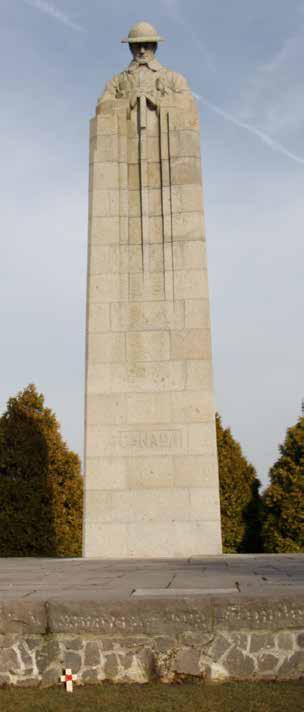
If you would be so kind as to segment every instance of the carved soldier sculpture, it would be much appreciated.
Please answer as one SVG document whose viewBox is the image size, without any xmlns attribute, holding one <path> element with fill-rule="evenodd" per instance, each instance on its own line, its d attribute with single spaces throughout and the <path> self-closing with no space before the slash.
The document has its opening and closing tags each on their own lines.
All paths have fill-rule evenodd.
<svg viewBox="0 0 304 712">
<path fill-rule="evenodd" d="M 133 59 L 127 69 L 108 82 L 100 101 L 101 102 L 111 99 L 128 98 L 132 110 L 138 101 L 143 94 L 152 108 L 158 108 L 163 97 L 170 94 L 191 96 L 190 88 L 184 77 L 163 67 L 155 57 L 158 43 L 164 41 L 150 24 L 142 22 L 132 28 L 127 39 L 121 41 L 128 44 L 133 55 Z"/>
<path fill-rule="evenodd" d="M 156 46 L 163 40 L 149 23 L 141 22 L 133 27 L 124 42 L 129 44 L 133 58 L 128 68 L 109 81 L 97 105 L 96 116 L 91 123 L 87 338 L 84 554 L 89 557 L 124 558 L 180 557 L 221 552 L 220 512 L 212 376 L 207 267 L 202 202 L 199 119 L 195 100 L 184 77 L 165 68 L 155 58 Z"/>
</svg>

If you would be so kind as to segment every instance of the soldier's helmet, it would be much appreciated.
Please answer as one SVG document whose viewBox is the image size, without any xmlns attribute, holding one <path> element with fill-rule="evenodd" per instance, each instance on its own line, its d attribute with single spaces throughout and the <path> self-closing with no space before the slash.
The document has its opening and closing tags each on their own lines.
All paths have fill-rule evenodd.
<svg viewBox="0 0 304 712">
<path fill-rule="evenodd" d="M 163 42 L 164 40 L 157 32 L 157 31 L 150 23 L 144 22 L 138 22 L 133 26 L 129 32 L 128 37 L 121 40 L 122 43 L 134 44 L 141 43 L 147 43 L 145 42 L 154 43 Z"/>
</svg>

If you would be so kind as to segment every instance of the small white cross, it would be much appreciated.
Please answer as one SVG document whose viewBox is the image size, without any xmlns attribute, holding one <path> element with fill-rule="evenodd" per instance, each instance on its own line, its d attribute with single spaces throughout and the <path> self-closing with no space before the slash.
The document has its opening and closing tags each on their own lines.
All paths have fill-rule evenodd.
<svg viewBox="0 0 304 712">
<path fill-rule="evenodd" d="M 71 669 L 65 669 L 65 674 L 61 676 L 61 682 L 65 683 L 67 692 L 73 692 L 73 684 L 77 679 L 77 675 L 72 673 Z"/>
</svg>

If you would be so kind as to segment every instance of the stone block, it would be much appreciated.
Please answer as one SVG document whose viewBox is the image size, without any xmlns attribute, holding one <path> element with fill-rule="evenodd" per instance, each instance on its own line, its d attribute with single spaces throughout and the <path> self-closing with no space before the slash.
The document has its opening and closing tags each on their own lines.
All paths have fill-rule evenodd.
<svg viewBox="0 0 304 712">
<path fill-rule="evenodd" d="M 90 395 L 87 399 L 87 410 L 86 417 L 88 425 L 103 425 L 122 424 L 127 422 L 127 407 L 126 396 L 123 394 L 104 394 L 100 395 Z"/>
<path fill-rule="evenodd" d="M 194 424 L 188 426 L 188 434 L 189 452 L 193 455 L 209 455 L 216 456 L 217 452 L 216 448 L 215 431 L 215 422 L 208 423 Z"/>
<path fill-rule="evenodd" d="M 215 639 L 211 646 L 208 649 L 208 656 L 212 658 L 215 662 L 219 662 L 221 659 L 227 652 L 231 646 L 231 644 L 229 640 L 221 634 L 217 634 Z"/>
<path fill-rule="evenodd" d="M 64 640 L 64 646 L 66 650 L 70 651 L 70 650 L 74 651 L 78 651 L 82 650 L 83 646 L 83 642 L 80 637 L 76 637 L 78 638 L 75 638 Z"/>
<path fill-rule="evenodd" d="M 128 138 L 128 164 L 134 164 L 138 165 L 139 161 L 139 147 L 138 138 Z"/>
<path fill-rule="evenodd" d="M 160 155 L 159 138 L 156 134 L 155 136 L 148 136 L 147 141 L 147 158 L 148 162 L 152 161 L 154 163 L 156 159 L 160 159 Z"/>
<path fill-rule="evenodd" d="M 195 521 L 202 521 L 206 520 L 211 521 L 220 521 L 220 515 L 219 489 L 215 480 L 212 488 L 196 488 L 189 490 L 191 519 Z"/>
<path fill-rule="evenodd" d="M 128 558 L 127 537 L 127 524 L 105 524 L 99 519 L 94 521 L 87 518 L 84 545 L 84 551 L 86 556 L 94 557 L 113 558 Z M 88 494 L 89 503 L 94 497 L 94 492 Z"/>
<path fill-rule="evenodd" d="M 1 673 L 17 674 L 21 672 L 20 668 L 21 668 L 16 652 L 16 651 L 10 648 L 11 649 L 0 649 L 0 669 Z"/>
<path fill-rule="evenodd" d="M 140 180 L 140 169 L 139 164 L 128 164 L 128 186 L 129 190 L 135 190 L 139 191 L 141 183 Z M 146 187 L 145 183 L 143 187 Z"/>
<path fill-rule="evenodd" d="M 302 634 L 302 632 L 298 635 L 297 640 L 297 644 L 299 648 L 303 649 L 304 647 L 304 631 Z"/>
<path fill-rule="evenodd" d="M 256 653 L 262 650 L 267 650 L 275 648 L 275 643 L 274 636 L 269 633 L 253 633 L 251 637 L 249 652 L 252 653 Z"/>
<path fill-rule="evenodd" d="M 112 189 L 117 190 L 119 187 L 120 181 L 119 164 L 114 162 L 107 162 L 101 163 L 92 163 L 90 167 L 90 190 L 93 190 L 93 186 L 95 190 L 103 190 Z M 126 185 L 123 187 L 127 187 Z"/>
<path fill-rule="evenodd" d="M 186 521 L 190 518 L 189 509 L 189 494 L 187 489 L 167 489 L 163 488 L 157 489 L 142 489 L 131 491 L 132 490 L 107 492 L 97 491 L 90 491 L 90 495 L 87 505 L 87 515 L 90 521 L 96 521 L 106 523 L 130 523 L 132 524 L 140 522 L 168 522 L 168 511 L 170 512 L 169 521 Z"/>
<path fill-rule="evenodd" d="M 173 186 L 178 185 L 201 185 L 201 163 L 199 158 L 178 157 L 172 159 L 171 164 L 171 178 Z"/>
<path fill-rule="evenodd" d="M 86 463 L 86 482 L 89 489 L 102 490 L 127 489 L 127 462 L 126 458 L 120 457 L 100 457 L 98 458 L 87 458 Z"/>
<path fill-rule="evenodd" d="M 218 486 L 218 470 L 216 453 L 212 456 L 194 456 L 190 455 L 184 456 L 174 457 L 174 481 L 176 487 L 203 488 L 201 487 L 208 488 Z"/>
<path fill-rule="evenodd" d="M 96 642 L 87 642 L 85 648 L 84 663 L 86 666 L 95 667 L 99 666 L 101 661 L 100 657 L 100 653 L 98 645 Z"/>
<path fill-rule="evenodd" d="M 90 304 L 88 311 L 88 321 L 87 325 L 88 333 L 100 333 L 109 331 L 110 327 L 110 304 Z"/>
<path fill-rule="evenodd" d="M 119 428 L 116 426 L 89 426 L 87 433 L 87 437 L 88 451 L 91 457 L 136 456 L 140 457 L 154 455 L 161 456 L 186 454 L 188 445 L 188 435 L 186 430 L 177 426 L 168 428 L 168 426 L 159 424 L 158 426 L 152 427 L 134 425 L 122 426 Z M 190 429 L 197 426 L 189 426 Z"/>
<path fill-rule="evenodd" d="M 173 362 L 159 361 L 152 363 L 145 363 L 141 361 L 128 365 L 128 391 L 155 392 L 161 392 L 181 390 L 184 388 L 186 375 L 185 372 L 185 364 L 180 361 Z"/>
<path fill-rule="evenodd" d="M 105 677 L 106 679 L 111 680 L 115 679 L 118 674 L 119 667 L 118 666 L 118 660 L 116 655 L 112 653 L 112 654 L 106 656 L 104 669 Z"/>
<path fill-rule="evenodd" d="M 186 329 L 182 331 L 171 331 L 171 356 L 172 360 L 186 360 L 203 359 L 201 360 L 211 359 L 211 354 L 210 331 L 207 329 Z"/>
<path fill-rule="evenodd" d="M 293 633 L 285 631 L 283 633 L 283 631 L 278 634 L 277 639 L 277 646 L 279 650 L 288 651 L 290 651 L 294 649 L 294 637 Z M 304 647 L 304 634 L 303 637 L 303 646 L 301 647 Z M 300 637 L 299 635 L 298 640 L 298 642 Z"/>
<path fill-rule="evenodd" d="M 141 199 L 140 192 L 137 190 L 129 190 L 128 197 L 128 213 L 129 217 L 135 217 L 139 218 L 141 214 Z"/>
<path fill-rule="evenodd" d="M 88 370 L 87 389 L 87 393 L 127 393 L 136 391 L 143 392 L 157 392 L 183 390 L 185 386 L 186 374 L 185 363 L 181 362 L 170 362 L 160 361 L 152 363 L 140 361 L 133 364 L 124 364 L 120 363 L 108 364 L 95 364 L 91 363 Z"/>
<path fill-rule="evenodd" d="M 172 186 L 171 192 L 172 210 L 173 213 L 194 212 L 198 212 L 202 210 L 202 194 L 201 185 L 197 184 L 189 184 L 185 185 L 178 185 Z"/>
<path fill-rule="evenodd" d="M 47 670 L 42 674 L 40 686 L 43 688 L 47 688 L 53 686 L 58 685 L 58 682 L 62 673 L 62 668 L 59 664 L 54 667 L 52 667 Z"/>
<path fill-rule="evenodd" d="M 32 672 L 33 665 L 33 661 L 31 652 L 27 645 L 26 641 L 19 641 L 18 648 L 21 659 L 24 666 Z"/>
<path fill-rule="evenodd" d="M 190 391 L 172 393 L 172 422 L 180 423 L 209 422 L 214 416 L 214 411 L 213 394 L 207 391 L 197 391 L 192 392 Z"/>
<path fill-rule="evenodd" d="M 119 159 L 120 163 L 126 163 L 128 159 L 128 145 L 127 136 L 123 135 L 119 135 Z"/>
<path fill-rule="evenodd" d="M 116 273 L 120 271 L 120 250 L 118 246 L 108 245 L 92 245 L 90 253 L 90 274 L 95 275 L 111 273 Z"/>
<path fill-rule="evenodd" d="M 104 247 L 96 257 L 100 256 L 99 263 L 100 265 L 99 272 L 118 271 L 132 273 L 142 273 L 143 267 L 143 251 L 140 243 L 121 246 L 119 252 L 114 252 L 115 248 L 113 248 L 112 255 L 108 253 Z M 159 272 L 163 270 L 165 260 L 164 249 L 163 245 L 159 244 L 147 243 L 144 248 L 145 262 L 145 270 L 151 272 Z M 95 261 L 92 257 L 92 262 Z M 109 268 L 106 267 L 108 263 Z M 171 266 L 172 269 L 172 261 Z"/>
<path fill-rule="evenodd" d="M 190 390 L 207 390 L 212 391 L 212 368 L 210 360 L 188 360 L 186 366 L 187 373 L 186 380 L 186 388 Z"/>
<path fill-rule="evenodd" d="M 205 243 L 200 240 L 181 240 L 178 242 L 173 242 L 173 259 L 174 269 L 178 270 L 207 269 L 206 258 L 206 250 Z"/>
<path fill-rule="evenodd" d="M 142 273 L 129 274 L 129 301 L 150 301 L 163 300 L 165 296 L 165 281 L 163 272 L 152 272 L 145 274 L 145 279 Z"/>
<path fill-rule="evenodd" d="M 146 247 L 147 255 L 147 260 L 148 268 L 150 272 L 159 272 L 163 270 L 165 262 L 164 250 L 163 245 L 155 244 L 151 244 Z"/>
<path fill-rule="evenodd" d="M 152 424 L 163 423 L 171 423 L 171 399 L 170 394 L 164 393 L 136 393 L 127 396 L 127 421 L 129 424 L 142 423 Z"/>
<path fill-rule="evenodd" d="M 210 329 L 209 301 L 206 297 L 203 299 L 187 299 L 185 303 L 185 325 L 186 329 Z M 197 244 L 203 244 L 202 242 Z"/>
<path fill-rule="evenodd" d="M 73 673 L 74 674 L 78 674 L 80 670 L 82 665 L 82 662 L 80 654 L 74 652 L 68 651 L 67 650 L 64 654 L 64 660 L 63 667 L 66 669 L 71 669 Z"/>
<path fill-rule="evenodd" d="M 114 245 L 119 244 L 120 238 L 120 220 L 119 215 L 115 217 L 91 217 L 89 227 L 90 243 L 93 244 L 109 245 L 114 244 Z"/>
<path fill-rule="evenodd" d="M 278 679 L 298 679 L 303 677 L 304 669 L 304 651 L 302 650 L 297 652 L 290 656 L 284 661 L 276 672 Z"/>
<path fill-rule="evenodd" d="M 162 197 L 161 193 L 159 189 L 150 189 L 147 191 L 148 195 L 148 199 L 149 215 L 154 216 L 162 216 L 163 211 L 162 208 Z"/>
<path fill-rule="evenodd" d="M 128 216 L 128 211 L 132 216 L 132 211 L 130 197 L 131 193 L 128 194 L 128 190 L 97 190 L 94 185 L 94 189 L 90 194 L 90 211 L 93 218 L 100 217 L 119 217 Z"/>
<path fill-rule="evenodd" d="M 127 484 L 129 488 L 139 490 L 139 489 L 168 488 L 172 487 L 174 483 L 174 470 L 172 457 L 162 457 L 152 456 L 154 457 L 127 458 Z"/>
<path fill-rule="evenodd" d="M 177 270 L 174 274 L 174 286 L 176 299 L 208 299 L 208 287 L 207 274 L 206 270 L 195 269 L 187 270 Z"/>
<path fill-rule="evenodd" d="M 174 672 L 180 675 L 193 676 L 200 676 L 201 674 L 200 661 L 201 653 L 199 649 L 195 649 L 190 647 L 191 648 L 183 648 L 178 651 L 174 663 Z"/>
<path fill-rule="evenodd" d="M 115 301 L 123 300 L 127 299 L 128 293 L 128 274 L 104 274 L 100 275 L 94 275 L 90 277 L 89 290 L 90 304 L 103 303 L 109 303 Z"/>
<path fill-rule="evenodd" d="M 147 181 L 150 188 L 160 188 L 162 184 L 161 167 L 159 162 L 153 162 L 155 161 L 155 157 L 154 156 L 154 161 L 148 163 L 147 172 Z"/>
<path fill-rule="evenodd" d="M 170 154 L 172 158 L 185 157 L 200 159 L 200 134 L 198 130 L 188 129 L 182 130 L 173 130 L 170 136 Z"/>
<path fill-rule="evenodd" d="M 232 678 L 241 679 L 245 679 L 250 677 L 254 674 L 255 667 L 253 659 L 244 653 L 236 647 L 233 647 L 228 653 L 225 657 L 224 662 L 225 667 L 229 673 Z"/>
<path fill-rule="evenodd" d="M 203 216 L 201 212 L 196 212 L 190 213 L 181 213 L 173 214 L 172 221 L 173 240 L 204 240 L 205 230 Z"/>
<path fill-rule="evenodd" d="M 266 673 L 267 675 L 274 674 L 279 662 L 279 658 L 273 654 L 268 653 L 264 653 L 257 656 L 258 672 L 262 674 L 262 675 Z"/>
<path fill-rule="evenodd" d="M 47 620 L 45 607 L 43 603 L 31 601 L 16 600 L 14 601 L 0 603 L 0 626 L 1 634 L 5 636 L 17 634 L 26 634 L 37 635 L 45 633 L 47 628 Z"/>
<path fill-rule="evenodd" d="M 162 243 L 163 237 L 163 218 L 159 216 L 149 216 L 147 219 L 148 225 L 148 229 L 149 243 Z M 142 233 L 141 222 L 140 218 L 133 218 L 129 218 L 128 224 L 129 226 L 129 240 L 130 244 L 137 244 L 141 245 L 142 239 Z"/>
<path fill-rule="evenodd" d="M 111 326 L 113 331 L 134 331 L 155 330 L 184 329 L 185 317 L 184 315 L 185 309 L 183 301 L 168 302 L 162 302 L 117 303 L 111 304 Z"/>
<path fill-rule="evenodd" d="M 168 332 L 162 331 L 154 331 L 152 332 L 141 332 L 127 333 L 126 339 L 127 343 L 127 359 L 130 364 L 134 364 L 137 362 L 142 362 L 165 361 L 170 359 L 170 341 Z"/>
<path fill-rule="evenodd" d="M 104 363 L 116 363 L 125 361 L 126 356 L 125 343 L 125 334 L 116 333 L 108 334 L 110 333 L 98 334 L 89 334 L 88 347 L 91 364 Z"/>
<path fill-rule="evenodd" d="M 36 663 L 39 674 L 44 674 L 48 668 L 57 663 L 58 658 L 60 654 L 60 649 L 58 641 L 54 640 L 46 641 L 41 649 L 37 651 L 36 656 Z"/>
<path fill-rule="evenodd" d="M 172 131 L 193 130 L 199 133 L 200 129 L 199 115 L 196 106 L 192 104 L 192 107 L 187 109 L 187 111 L 178 111 L 174 110 L 170 112 L 170 127 Z"/>
<path fill-rule="evenodd" d="M 95 669 L 87 669 L 82 672 L 81 677 L 81 681 L 86 685 L 95 685 L 101 680 L 105 679 L 104 677 L 99 675 L 97 670 Z"/>
<path fill-rule="evenodd" d="M 142 250 L 141 245 L 126 245 L 120 247 L 119 264 L 120 272 L 128 272 L 126 273 L 141 272 L 142 270 Z"/>
<path fill-rule="evenodd" d="M 198 522 L 175 521 L 168 522 L 142 522 L 128 525 L 128 555 L 132 558 L 158 558 L 161 549 L 162 558 L 171 557 L 181 558 L 199 554 L 202 550 L 202 541 L 204 541 L 204 549 L 207 554 L 218 554 L 221 550 L 221 543 L 219 539 L 218 522 Z M 164 625 L 160 632 L 165 633 Z M 186 627 L 184 622 L 183 629 Z"/>
<path fill-rule="evenodd" d="M 118 162 L 119 158 L 119 143 L 117 134 L 109 134 L 107 135 L 96 135 L 91 139 L 90 144 L 90 162 Z"/>
<path fill-rule="evenodd" d="M 104 135 L 114 135 L 118 133 L 118 125 L 117 116 L 110 114 L 101 114 L 93 118 L 90 123 L 90 136 L 91 138 L 99 134 Z"/>
</svg>

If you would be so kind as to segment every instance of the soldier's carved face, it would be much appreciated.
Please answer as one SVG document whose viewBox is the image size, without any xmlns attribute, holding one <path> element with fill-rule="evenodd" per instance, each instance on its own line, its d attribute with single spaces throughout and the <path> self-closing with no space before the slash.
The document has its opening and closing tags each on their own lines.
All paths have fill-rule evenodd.
<svg viewBox="0 0 304 712">
<path fill-rule="evenodd" d="M 157 43 L 147 42 L 139 43 L 130 44 L 129 47 L 134 59 L 139 63 L 144 63 L 148 62 L 152 60 L 155 54 L 157 47 Z"/>
</svg>

